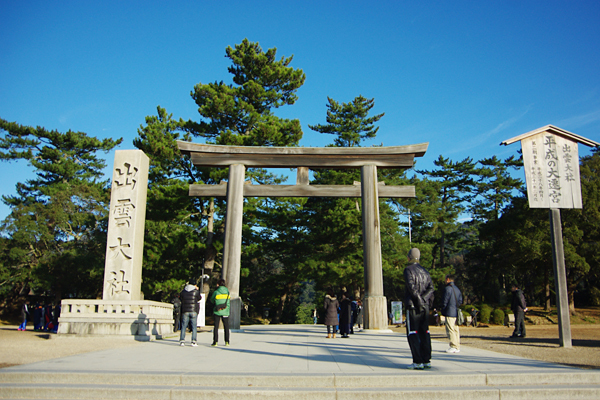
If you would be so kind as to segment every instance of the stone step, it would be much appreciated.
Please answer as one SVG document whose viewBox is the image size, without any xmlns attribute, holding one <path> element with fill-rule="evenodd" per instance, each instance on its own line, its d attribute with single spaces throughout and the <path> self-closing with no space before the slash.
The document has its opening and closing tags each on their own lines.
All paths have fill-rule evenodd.
<svg viewBox="0 0 600 400">
<path fill-rule="evenodd" d="M 160 373 L 67 373 L 3 371 L 0 375 L 0 399 L 145 399 L 213 399 L 217 396 L 240 399 L 252 398 L 285 399 L 398 399 L 402 398 L 419 399 L 443 398 L 448 399 L 529 399 L 600 399 L 600 374 L 591 371 L 573 372 L 534 373 L 462 374 L 437 374 L 433 371 L 413 371 L 409 374 L 400 375 L 286 374 L 246 375 Z"/>
<path fill-rule="evenodd" d="M 590 370 L 559 372 L 529 373 L 524 372 L 514 373 L 475 373 L 459 374 L 437 373 L 433 370 L 409 371 L 403 374 L 296 374 L 274 373 L 267 374 L 213 373 L 167 373 L 163 372 L 151 373 L 82 373 L 74 371 L 64 372 L 26 372 L 5 370 L 0 373 L 0 384 L 78 384 L 101 385 L 105 384 L 143 386 L 157 385 L 166 386 L 233 387 L 248 387 L 325 388 L 329 387 L 341 388 L 430 387 L 506 386 L 549 385 L 600 385 L 600 373 Z"/>
<path fill-rule="evenodd" d="M 102 385 L 80 384 L 6 384 L 0 384 L 0 399 L 112 399 L 150 400 L 159 399 L 180 400 L 227 398 L 236 399 L 248 399 L 293 400 L 297 399 L 316 400 L 394 399 L 429 400 L 437 398 L 448 400 L 480 399 L 485 400 L 526 399 L 530 400 L 545 399 L 600 399 L 600 385 L 552 385 L 530 386 L 506 386 L 430 387 L 342 388 L 326 387 L 322 388 L 276 387 L 240 387 L 181 386 L 159 385 L 120 385 L 106 384 Z"/>
</svg>

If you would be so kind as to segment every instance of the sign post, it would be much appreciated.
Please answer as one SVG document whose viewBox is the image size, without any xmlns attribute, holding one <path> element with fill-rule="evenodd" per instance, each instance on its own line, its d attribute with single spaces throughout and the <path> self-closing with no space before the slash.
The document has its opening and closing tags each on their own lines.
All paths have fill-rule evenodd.
<svg viewBox="0 0 600 400">
<path fill-rule="evenodd" d="M 592 147 L 599 146 L 600 144 L 572 133 L 553 126 L 546 126 L 502 142 L 503 145 L 509 145 L 517 141 L 521 142 L 526 179 L 527 193 L 530 208 L 548 208 L 550 213 L 551 236 L 557 308 L 559 323 L 559 331 L 560 347 L 572 348 L 566 272 L 560 213 L 560 208 L 582 208 L 582 201 L 579 170 L 578 143 L 582 143 Z"/>
</svg>

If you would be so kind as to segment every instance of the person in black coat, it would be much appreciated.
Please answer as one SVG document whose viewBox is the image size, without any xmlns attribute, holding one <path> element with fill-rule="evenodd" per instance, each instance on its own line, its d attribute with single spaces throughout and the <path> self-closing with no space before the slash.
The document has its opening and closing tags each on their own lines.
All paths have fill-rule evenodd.
<svg viewBox="0 0 600 400">
<path fill-rule="evenodd" d="M 199 311 L 199 302 L 202 297 L 194 279 L 191 279 L 180 294 L 181 305 L 182 323 L 180 335 L 180 345 L 184 346 L 186 331 L 189 322 L 191 325 L 192 331 L 191 346 L 193 347 L 197 346 L 196 342 L 197 336 L 197 318 Z"/>
<path fill-rule="evenodd" d="M 412 355 L 413 363 L 407 367 L 410 369 L 418 369 L 431 368 L 431 341 L 429 329 L 429 310 L 433 301 L 434 293 L 434 287 L 429 273 L 418 263 L 420 256 L 420 252 L 418 248 L 414 248 L 409 251 L 408 255 L 409 265 L 404 269 L 405 287 L 405 294 L 404 299 L 407 313 L 406 322 L 407 336 Z"/>
<path fill-rule="evenodd" d="M 512 285 L 511 289 L 513 297 L 511 307 L 515 316 L 515 328 L 511 338 L 521 337 L 525 338 L 526 334 L 524 319 L 524 314 L 527 310 L 526 303 L 522 290 L 516 285 Z"/>
<path fill-rule="evenodd" d="M 33 308 L 33 317 L 34 331 L 41 331 L 43 327 L 42 320 L 43 313 L 43 309 L 41 305 L 38 303 L 36 303 Z"/>
<path fill-rule="evenodd" d="M 347 297 L 347 293 L 343 292 L 341 297 L 339 319 L 340 333 L 342 334 L 342 338 L 348 338 L 351 328 L 350 329 L 351 322 L 352 304 L 351 300 Z"/>
</svg>

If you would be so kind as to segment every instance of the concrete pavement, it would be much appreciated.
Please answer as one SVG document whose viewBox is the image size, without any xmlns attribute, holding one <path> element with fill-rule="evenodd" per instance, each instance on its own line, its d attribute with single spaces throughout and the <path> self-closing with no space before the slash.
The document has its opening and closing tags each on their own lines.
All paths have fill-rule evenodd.
<svg viewBox="0 0 600 400">
<path fill-rule="evenodd" d="M 212 332 L 198 332 L 198 347 L 190 347 L 191 334 L 187 334 L 185 347 L 180 347 L 178 336 L 135 346 L 94 352 L 1 369 L 0 374 L 0 398 L 7 398 L 17 387 L 43 385 L 115 385 L 157 385 L 170 392 L 169 396 L 155 398 L 175 398 L 173 390 L 194 391 L 208 396 L 206 390 L 217 387 L 226 390 L 262 388 L 272 395 L 274 387 L 279 389 L 300 388 L 305 392 L 316 391 L 333 392 L 337 399 L 350 388 L 389 398 L 390 394 L 408 390 L 419 391 L 425 396 L 431 396 L 431 392 L 421 390 L 426 386 L 438 391 L 450 390 L 462 399 L 458 388 L 483 391 L 492 398 L 499 398 L 499 388 L 505 388 L 503 399 L 508 397 L 508 390 L 530 388 L 539 391 L 557 387 L 559 397 L 575 391 L 582 398 L 600 398 L 600 372 L 574 368 L 463 346 L 459 354 L 446 354 L 447 341 L 433 340 L 432 369 L 416 371 L 405 369 L 412 361 L 405 334 L 374 331 L 358 331 L 349 338 L 326 339 L 325 328 L 320 325 L 259 325 L 243 326 L 242 332 L 231 332 L 231 347 L 225 347 L 221 331 L 219 347 L 211 347 Z M 281 398 L 302 398 L 285 392 Z M 537 397 L 529 394 L 529 399 Z"/>
<path fill-rule="evenodd" d="M 405 370 L 412 361 L 408 344 L 404 334 L 369 331 L 359 331 L 347 338 L 325 339 L 326 331 L 322 325 L 257 325 L 243 327 L 242 332 L 231 332 L 231 347 L 224 347 L 223 336 L 221 331 L 219 347 L 211 347 L 213 332 L 198 332 L 198 347 L 190 347 L 191 333 L 186 333 L 186 347 L 180 347 L 178 336 L 125 348 L 88 353 L 9 368 L 9 370 L 65 371 L 156 372 L 188 373 L 197 372 L 234 373 L 294 373 L 379 374 L 383 373 L 404 374 L 425 373 L 421 371 Z M 448 373 L 471 373 L 535 371 L 565 371 L 573 368 L 463 346 L 459 354 L 444 353 L 448 345 L 446 341 L 432 340 L 432 370 L 425 372 Z M 59 336 L 51 340 L 61 340 Z"/>
</svg>

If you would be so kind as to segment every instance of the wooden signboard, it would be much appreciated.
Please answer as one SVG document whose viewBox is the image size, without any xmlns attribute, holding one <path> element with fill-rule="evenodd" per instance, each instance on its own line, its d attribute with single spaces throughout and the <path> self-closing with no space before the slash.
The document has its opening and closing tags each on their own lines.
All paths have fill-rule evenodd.
<svg viewBox="0 0 600 400">
<path fill-rule="evenodd" d="M 560 208 L 582 208 L 582 199 L 580 183 L 578 148 L 578 142 L 593 147 L 600 144 L 591 140 L 551 125 L 546 126 L 502 142 L 501 144 L 506 145 L 521 141 L 529 204 L 530 208 L 548 208 L 550 216 L 552 251 L 559 326 L 559 338 L 561 347 L 572 347 L 568 301 L 568 294 L 560 212 Z"/>
<path fill-rule="evenodd" d="M 578 144 L 574 141 L 550 132 L 542 132 L 521 140 L 528 198 L 530 208 L 582 208 L 582 203 L 579 168 Z"/>
</svg>

